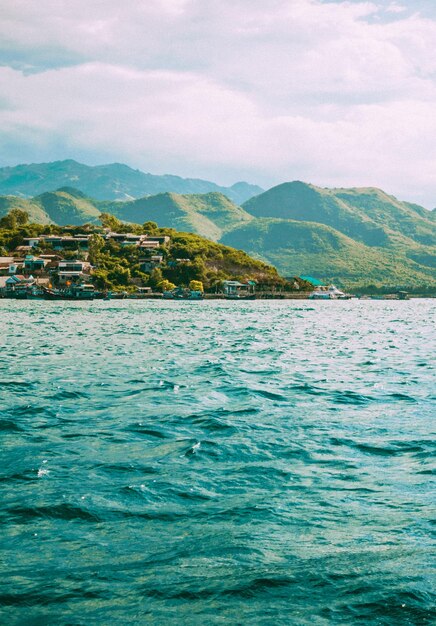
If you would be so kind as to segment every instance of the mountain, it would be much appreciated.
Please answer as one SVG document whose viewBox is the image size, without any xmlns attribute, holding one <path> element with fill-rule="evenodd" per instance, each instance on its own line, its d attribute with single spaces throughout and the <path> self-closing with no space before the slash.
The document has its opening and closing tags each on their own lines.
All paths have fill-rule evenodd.
<svg viewBox="0 0 436 626">
<path fill-rule="evenodd" d="M 46 211 L 35 201 L 12 196 L 0 196 L 0 218 L 4 216 L 13 209 L 18 209 L 26 211 L 29 215 L 29 221 L 40 224 L 48 224 L 53 223 Z"/>
<path fill-rule="evenodd" d="M 85 222 L 97 223 L 102 210 L 98 208 L 98 202 L 86 197 L 82 192 L 68 187 L 63 187 L 54 192 L 46 192 L 31 199 L 19 198 L 11 196 L 0 196 L 0 217 L 6 215 L 8 211 L 14 208 L 18 208 L 28 212 L 30 221 L 43 224 L 53 223 L 62 226 L 67 225 L 79 225 Z"/>
<path fill-rule="evenodd" d="M 98 201 L 88 197 L 76 189 L 68 187 L 62 187 L 56 191 L 46 192 L 31 199 L 19 198 L 12 196 L 0 196 L 0 217 L 7 214 L 10 209 L 19 208 L 28 211 L 31 220 L 40 223 L 54 223 L 60 225 L 79 225 L 86 222 L 98 223 L 101 212 L 108 212 L 126 222 L 141 223 L 148 221 L 158 222 L 159 226 L 173 228 L 177 230 L 197 233 L 214 241 L 218 241 L 227 230 L 254 219 L 250 215 L 219 192 L 203 194 L 186 194 L 164 193 L 131 201 Z"/>
<path fill-rule="evenodd" d="M 14 207 L 28 210 L 34 220 L 41 223 L 78 224 L 85 222 L 97 223 L 101 212 L 111 213 L 123 221 L 141 223 L 154 220 L 160 226 L 199 234 L 211 240 L 243 250 L 259 260 L 274 264 L 284 275 L 312 275 L 326 281 L 332 281 L 351 289 L 370 284 L 409 288 L 419 286 L 436 287 L 436 222 L 433 213 L 413 204 L 402 202 L 378 189 L 324 189 L 300 182 L 278 185 L 238 206 L 221 193 L 193 194 L 164 193 L 125 202 L 95 200 L 70 187 L 64 187 L 54 192 L 47 192 L 28 200 L 9 196 L 0 198 L 0 217 Z"/>
<path fill-rule="evenodd" d="M 402 202 L 378 189 L 373 188 L 353 189 L 325 189 L 298 181 L 279 185 L 245 202 L 242 207 L 254 217 L 268 217 L 317 222 L 330 226 L 348 236 L 369 246 L 387 246 L 393 233 L 400 233 L 426 245 L 435 244 L 435 234 L 434 223 L 431 217 L 431 212 L 422 207 L 408 203 Z"/>
<path fill-rule="evenodd" d="M 276 266 L 284 276 L 309 275 L 317 277 L 328 282 L 335 282 L 353 288 L 369 284 L 396 286 L 436 285 L 436 248 L 429 248 L 412 243 L 401 249 L 368 246 L 349 237 L 330 227 L 320 223 L 271 218 L 258 218 L 245 225 L 237 227 L 226 234 L 221 241 L 227 245 L 244 250 L 259 259 L 266 260 Z"/>
<path fill-rule="evenodd" d="M 198 179 L 186 179 L 172 175 L 155 175 L 143 172 L 118 163 L 95 166 L 84 165 L 73 160 L 65 160 L 48 163 L 28 164 L 0 168 L 0 194 L 27 197 L 33 197 L 60 187 L 70 186 L 80 190 L 87 196 L 100 200 L 125 200 L 167 192 L 183 194 L 217 192 L 222 193 L 238 204 L 263 191 L 260 187 L 243 182 L 239 182 L 230 187 L 223 187 L 209 181 Z"/>
<path fill-rule="evenodd" d="M 240 247 L 273 263 L 283 272 L 292 274 L 301 272 L 353 286 L 361 285 L 363 281 L 395 285 L 436 284 L 436 225 L 431 212 L 419 206 L 400 201 L 378 189 L 373 188 L 353 189 L 325 189 L 297 181 L 277 186 L 245 202 L 242 207 L 256 218 L 247 225 L 240 226 L 225 235 L 223 241 L 229 245 Z"/>
<path fill-rule="evenodd" d="M 205 194 L 185 194 L 165 193 L 128 202 L 105 203 L 104 210 L 125 221 L 141 223 L 148 221 L 155 221 L 161 226 L 171 227 L 179 230 L 198 233 L 217 242 L 223 235 L 228 230 L 253 219 L 250 215 L 218 191 Z"/>
</svg>

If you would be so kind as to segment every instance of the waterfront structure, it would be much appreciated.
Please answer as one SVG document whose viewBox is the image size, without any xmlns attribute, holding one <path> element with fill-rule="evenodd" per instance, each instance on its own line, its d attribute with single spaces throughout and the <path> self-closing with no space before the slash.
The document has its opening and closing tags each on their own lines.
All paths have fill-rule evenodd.
<svg viewBox="0 0 436 626">
<path fill-rule="evenodd" d="M 255 290 L 256 282 L 250 280 L 244 283 L 237 281 L 231 280 L 227 280 L 223 282 L 223 289 L 224 297 L 228 299 L 255 299 Z"/>
<path fill-rule="evenodd" d="M 309 299 L 319 299 L 326 300 L 337 299 L 341 300 L 350 299 L 352 296 L 341 291 L 333 284 L 327 287 L 320 286 L 315 288 L 308 296 Z"/>
</svg>

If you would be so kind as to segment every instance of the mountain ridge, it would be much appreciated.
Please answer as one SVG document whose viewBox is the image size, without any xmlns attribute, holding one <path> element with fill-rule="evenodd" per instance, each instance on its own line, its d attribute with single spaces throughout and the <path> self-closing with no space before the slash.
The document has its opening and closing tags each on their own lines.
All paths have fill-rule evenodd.
<svg viewBox="0 0 436 626">
<path fill-rule="evenodd" d="M 0 168 L 0 194 L 30 197 L 65 186 L 71 186 L 77 188 L 87 195 L 98 200 L 127 200 L 168 191 L 179 193 L 206 193 L 212 191 L 224 193 L 235 202 L 240 203 L 263 191 L 261 187 L 240 181 L 229 187 L 219 185 L 213 182 L 201 179 L 187 178 L 169 174 L 157 175 L 146 173 L 122 163 L 114 163 L 90 166 L 71 159 L 44 163 L 22 164 Z"/>
<path fill-rule="evenodd" d="M 436 287 L 436 224 L 431 213 L 422 207 L 403 202 L 376 188 L 327 189 L 295 181 L 277 186 L 252 198 L 240 207 L 220 192 L 201 194 L 180 194 L 169 192 L 127 201 L 102 201 L 91 198 L 71 187 L 63 187 L 54 192 L 46 192 L 29 200 L 12 197 L 0 197 L 0 218 L 9 208 L 28 208 L 38 222 L 65 224 L 98 223 L 100 213 L 108 211 L 124 222 L 144 223 L 152 220 L 160 226 L 199 234 L 213 241 L 236 247 L 261 260 L 275 265 L 283 275 L 310 275 L 351 288 L 369 284 L 408 287 L 419 285 Z"/>
</svg>

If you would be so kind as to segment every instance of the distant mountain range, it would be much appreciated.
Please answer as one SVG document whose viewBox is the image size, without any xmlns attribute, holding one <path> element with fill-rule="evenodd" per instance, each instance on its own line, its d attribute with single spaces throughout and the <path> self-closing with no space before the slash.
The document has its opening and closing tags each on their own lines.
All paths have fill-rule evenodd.
<svg viewBox="0 0 436 626">
<path fill-rule="evenodd" d="M 136 222 L 155 221 L 161 226 L 197 233 L 208 238 L 245 251 L 256 258 L 274 264 L 283 275 L 309 275 L 352 288 L 372 284 L 396 287 L 436 286 L 436 212 L 397 199 L 376 188 L 350 189 L 325 189 L 297 181 L 283 184 L 252 197 L 239 206 L 225 195 L 216 191 L 192 194 L 168 192 L 126 201 L 92 199 L 82 191 L 69 187 L 44 192 L 30 199 L 19 197 L 0 197 L 0 217 L 15 207 L 26 209 L 35 222 L 64 225 L 98 221 L 101 212 L 109 212 L 126 221 Z"/>
<path fill-rule="evenodd" d="M 0 168 L 0 194 L 31 197 L 66 186 L 74 187 L 90 197 L 100 200 L 126 200 L 166 192 L 186 194 L 196 193 L 220 192 L 239 205 L 264 190 L 260 187 L 239 181 L 230 187 L 223 187 L 209 181 L 198 179 L 187 179 L 172 175 L 154 175 L 133 169 L 124 164 L 117 163 L 97 166 L 90 166 L 70 160 L 46 163 L 21 165 Z"/>
</svg>

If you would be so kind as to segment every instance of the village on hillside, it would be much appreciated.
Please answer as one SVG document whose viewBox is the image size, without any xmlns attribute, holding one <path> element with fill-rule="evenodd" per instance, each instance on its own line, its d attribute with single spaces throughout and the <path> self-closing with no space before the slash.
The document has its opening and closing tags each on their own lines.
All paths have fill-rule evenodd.
<svg viewBox="0 0 436 626">
<path fill-rule="evenodd" d="M 0 297 L 24 299 L 51 299 L 88 300 L 98 298 L 128 298 L 200 299 L 207 297 L 238 299 L 253 299 L 257 297 L 282 297 L 287 293 L 304 296 L 312 287 L 309 282 L 296 278 L 289 281 L 279 276 L 275 269 L 236 250 L 210 242 L 199 236 L 167 229 L 159 229 L 152 221 L 142 226 L 124 224 L 109 215 L 102 215 L 102 227 L 91 225 L 64 227 L 28 224 L 24 212 L 15 211 L 19 223 L 3 222 L 0 226 L 12 225 L 0 241 L 3 254 L 0 258 Z"/>
</svg>

